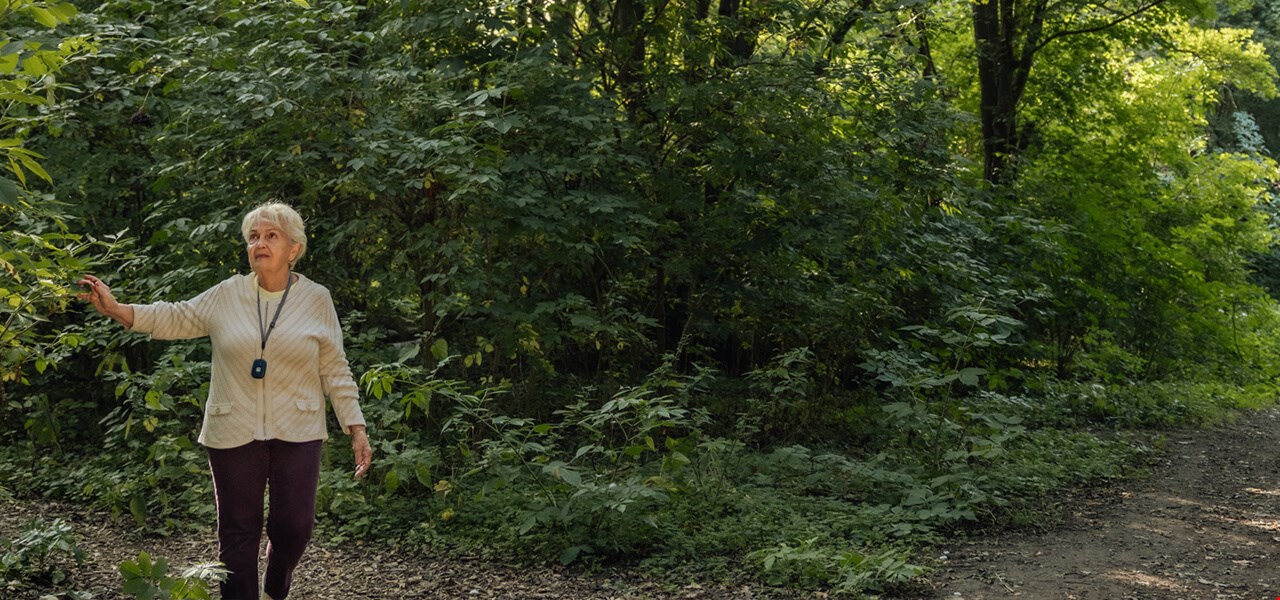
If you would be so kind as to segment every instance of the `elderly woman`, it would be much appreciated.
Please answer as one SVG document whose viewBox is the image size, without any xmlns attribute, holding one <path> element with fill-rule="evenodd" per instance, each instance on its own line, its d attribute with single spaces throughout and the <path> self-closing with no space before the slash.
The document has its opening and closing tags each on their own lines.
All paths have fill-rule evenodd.
<svg viewBox="0 0 1280 600">
<path fill-rule="evenodd" d="M 306 251 L 305 225 L 297 212 L 286 204 L 270 202 L 251 210 L 243 219 L 242 230 L 252 275 L 235 275 L 185 302 L 131 305 L 118 303 L 107 285 L 91 275 L 79 282 L 89 290 L 80 296 L 102 314 L 130 329 L 161 339 L 183 339 L 210 336 L 212 347 L 212 374 L 199 442 L 207 447 L 216 503 L 219 558 L 231 573 L 221 587 L 223 600 L 285 599 L 289 594 L 293 574 L 313 531 L 322 441 L 327 438 L 324 406 L 327 395 L 344 432 L 351 436 L 357 478 L 367 473 L 372 457 L 356 387 L 344 353 L 341 328 L 328 290 L 292 269 Z M 261 589 L 258 582 L 258 554 L 264 519 L 264 494 L 270 486 L 266 572 Z"/>
</svg>

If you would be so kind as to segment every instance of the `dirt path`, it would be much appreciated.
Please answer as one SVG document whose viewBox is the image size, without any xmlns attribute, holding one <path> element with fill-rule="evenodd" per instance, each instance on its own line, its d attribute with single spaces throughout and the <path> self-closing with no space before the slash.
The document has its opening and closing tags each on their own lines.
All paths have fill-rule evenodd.
<svg viewBox="0 0 1280 600">
<path fill-rule="evenodd" d="M 1053 599 L 1272 600 L 1280 593 L 1280 411 L 1241 413 L 1234 423 L 1199 432 L 1180 432 L 1169 435 L 1160 463 L 1147 479 L 1124 484 L 1123 488 L 1072 501 L 1065 524 L 1048 533 L 1008 535 L 972 542 L 948 550 L 946 563 L 931 575 L 936 598 L 975 600 L 1005 598 Z"/>
</svg>

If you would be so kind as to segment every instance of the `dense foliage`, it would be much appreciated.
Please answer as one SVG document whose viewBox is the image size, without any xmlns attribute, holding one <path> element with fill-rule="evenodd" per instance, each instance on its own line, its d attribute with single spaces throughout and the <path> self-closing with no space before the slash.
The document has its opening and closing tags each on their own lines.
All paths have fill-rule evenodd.
<svg viewBox="0 0 1280 600">
<path fill-rule="evenodd" d="M 915 550 L 976 522 L 1033 523 L 1044 494 L 1065 485 L 1119 476 L 1146 451 L 1138 437 L 1084 434 L 1100 424 L 1127 429 L 1206 422 L 1274 395 L 1279 262 L 1276 258 L 1275 67 L 1267 52 L 1274 6 L 1257 3 L 1025 3 L 1030 22 L 991 25 L 1013 1 L 911 3 L 718 0 L 289 2 L 126 0 L 56 3 L 9 0 L 0 52 L 0 147 L 12 166 L 1 182 L 0 330 L 0 483 L 18 492 L 84 500 L 164 531 L 209 524 L 212 508 L 203 454 L 193 442 L 207 390 L 208 342 L 151 343 L 69 302 L 76 276 L 95 271 L 127 302 L 185 299 L 245 267 L 237 226 L 246 209 L 270 197 L 290 201 L 307 217 L 312 244 L 301 269 L 334 291 L 378 456 L 371 483 L 351 481 L 344 443 L 330 443 L 319 504 L 328 539 L 363 538 L 512 559 L 516 547 L 556 561 L 634 560 L 664 571 L 750 572 L 771 582 L 854 594 L 910 582 L 924 567 Z"/>
</svg>

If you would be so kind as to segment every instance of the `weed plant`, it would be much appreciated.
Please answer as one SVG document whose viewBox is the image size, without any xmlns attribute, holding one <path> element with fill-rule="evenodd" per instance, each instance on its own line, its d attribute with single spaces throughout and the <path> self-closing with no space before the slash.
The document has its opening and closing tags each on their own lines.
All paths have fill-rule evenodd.
<svg viewBox="0 0 1280 600">
<path fill-rule="evenodd" d="M 120 573 L 123 578 L 123 592 L 138 600 L 211 600 L 212 590 L 218 582 L 225 580 L 227 570 L 219 563 L 204 563 L 191 566 L 176 575 L 172 574 L 167 560 L 163 558 L 153 559 L 147 552 L 141 552 L 135 560 L 123 562 L 120 566 Z"/>
<path fill-rule="evenodd" d="M 13 539 L 6 540 L 0 539 L 0 590 L 5 592 L 4 597 L 12 597 L 23 592 L 30 593 L 35 590 L 59 589 L 70 581 L 75 570 L 83 565 L 85 554 L 77 545 L 71 526 L 61 519 L 46 520 L 38 519 L 24 524 Z M 59 592 L 72 598 L 87 597 L 82 591 Z"/>
</svg>

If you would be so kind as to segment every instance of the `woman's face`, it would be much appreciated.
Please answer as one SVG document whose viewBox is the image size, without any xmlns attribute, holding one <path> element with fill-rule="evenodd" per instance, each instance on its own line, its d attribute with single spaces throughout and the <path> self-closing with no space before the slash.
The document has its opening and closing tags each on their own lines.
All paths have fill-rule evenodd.
<svg viewBox="0 0 1280 600">
<path fill-rule="evenodd" d="M 298 252 L 300 244 L 293 242 L 284 231 L 269 223 L 260 221 L 249 230 L 247 241 L 248 256 L 250 264 L 254 271 L 260 273 L 285 272 Z"/>
</svg>

